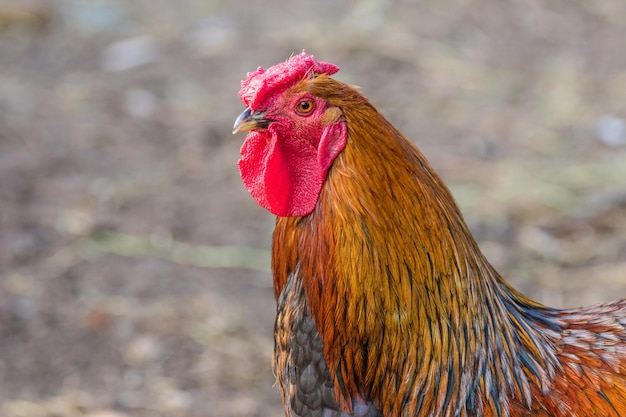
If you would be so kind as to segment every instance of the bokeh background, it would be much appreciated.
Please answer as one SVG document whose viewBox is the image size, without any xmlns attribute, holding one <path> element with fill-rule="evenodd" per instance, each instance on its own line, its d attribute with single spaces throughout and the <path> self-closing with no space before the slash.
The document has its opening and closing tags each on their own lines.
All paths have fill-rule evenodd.
<svg viewBox="0 0 626 417">
<path fill-rule="evenodd" d="M 241 184 L 236 164 L 243 135 L 231 136 L 232 123 L 243 108 L 237 97 L 240 79 L 258 66 L 270 66 L 304 49 L 343 68 L 335 77 L 358 86 L 381 111 L 419 145 L 452 189 L 483 250 L 503 274 L 522 292 L 552 306 L 569 307 L 626 297 L 626 1 L 612 0 L 337 1 L 93 0 L 0 0 L 0 415 L 7 417 L 282 416 L 270 369 L 274 307 L 268 250 L 274 218 L 256 205 Z"/>
</svg>

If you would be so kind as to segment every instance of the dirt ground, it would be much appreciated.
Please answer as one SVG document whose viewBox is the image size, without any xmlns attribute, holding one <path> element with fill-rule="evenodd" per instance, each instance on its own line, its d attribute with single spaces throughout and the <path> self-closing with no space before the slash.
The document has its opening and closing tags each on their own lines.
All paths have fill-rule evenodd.
<svg viewBox="0 0 626 417">
<path fill-rule="evenodd" d="M 7 417 L 244 416 L 270 417 L 283 415 L 270 370 L 274 303 L 268 264 L 273 217 L 257 206 L 242 185 L 236 165 L 243 136 L 231 136 L 232 123 L 243 108 L 237 97 L 240 79 L 260 65 L 267 67 L 303 49 L 342 67 L 336 78 L 357 85 L 388 118 L 418 144 L 451 187 L 484 252 L 517 289 L 549 305 L 570 307 L 626 297 L 626 3 L 618 0 L 530 2 L 489 0 L 435 1 L 250 1 L 77 0 L 23 1 L 0 0 L 0 415 Z"/>
</svg>

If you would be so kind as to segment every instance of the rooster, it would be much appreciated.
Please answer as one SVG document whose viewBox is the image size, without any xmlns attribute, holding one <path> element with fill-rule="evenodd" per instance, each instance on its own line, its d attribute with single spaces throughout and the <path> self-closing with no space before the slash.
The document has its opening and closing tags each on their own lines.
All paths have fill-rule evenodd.
<svg viewBox="0 0 626 417">
<path fill-rule="evenodd" d="M 626 300 L 579 309 L 559 310 L 533 302 L 507 284 L 479 250 L 451 194 L 420 151 L 392 125 L 355 88 L 330 77 L 340 69 L 336 65 L 319 61 L 305 52 L 267 69 L 259 68 L 242 81 L 239 95 L 246 109 L 235 121 L 233 133 L 249 131 L 241 150 L 239 168 L 245 186 L 259 204 L 277 216 L 273 240 L 272 267 L 277 308 L 273 365 L 286 416 L 420 416 L 471 417 L 564 416 L 571 417 L 626 416 Z"/>
</svg>

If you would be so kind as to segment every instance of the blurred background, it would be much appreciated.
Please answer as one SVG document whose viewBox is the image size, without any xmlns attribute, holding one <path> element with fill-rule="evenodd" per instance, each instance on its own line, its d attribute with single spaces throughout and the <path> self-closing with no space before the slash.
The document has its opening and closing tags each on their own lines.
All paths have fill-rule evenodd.
<svg viewBox="0 0 626 417">
<path fill-rule="evenodd" d="M 271 367 L 274 304 L 268 254 L 274 218 L 256 205 L 242 186 L 236 164 L 244 135 L 231 136 L 232 123 L 243 108 L 237 97 L 240 80 L 259 66 L 269 67 L 304 49 L 343 68 L 335 78 L 358 85 L 381 112 L 418 144 L 452 189 L 482 249 L 505 277 L 526 294 L 554 307 L 571 307 L 626 297 L 626 2 L 615 0 L 500 1 L 496 0 L 428 1 L 334 1 L 90 0 L 0 0 L 0 415 L 7 417 L 244 416 L 282 416 Z"/>
</svg>

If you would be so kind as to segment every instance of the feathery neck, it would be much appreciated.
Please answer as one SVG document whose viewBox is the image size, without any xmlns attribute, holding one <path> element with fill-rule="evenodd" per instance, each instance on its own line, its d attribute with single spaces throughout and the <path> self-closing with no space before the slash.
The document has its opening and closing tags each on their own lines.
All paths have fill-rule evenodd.
<svg viewBox="0 0 626 417">
<path fill-rule="evenodd" d="M 480 252 L 450 192 L 419 151 L 356 91 L 348 103 L 340 103 L 348 129 L 348 143 L 330 170 L 315 209 L 310 215 L 298 218 L 278 218 L 274 238 L 273 265 L 277 297 L 289 275 L 299 269 L 307 296 L 307 303 L 323 338 L 326 359 L 337 380 L 339 394 L 346 397 L 368 394 L 381 399 L 381 405 L 396 415 L 408 405 L 416 408 L 410 415 L 427 410 L 443 415 L 492 407 L 493 415 L 501 415 L 500 404 L 514 397 L 521 402 L 530 402 L 532 390 L 544 390 L 552 377 L 556 361 L 551 343 L 552 336 L 558 327 L 549 310 L 527 299 L 506 284 Z M 414 370 L 416 379 L 404 381 L 393 380 L 386 369 Z M 480 397 L 490 399 L 485 407 Z"/>
</svg>

